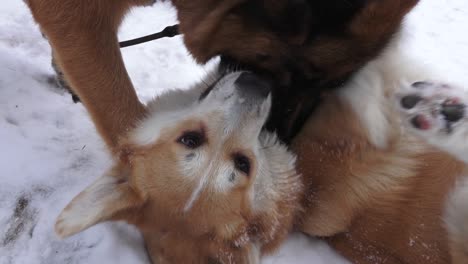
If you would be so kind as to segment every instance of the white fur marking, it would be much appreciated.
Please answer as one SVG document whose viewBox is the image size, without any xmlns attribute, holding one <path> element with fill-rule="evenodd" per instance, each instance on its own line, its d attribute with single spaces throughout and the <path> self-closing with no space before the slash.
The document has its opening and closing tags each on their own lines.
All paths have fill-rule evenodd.
<svg viewBox="0 0 468 264">
<path fill-rule="evenodd" d="M 385 106 L 384 87 L 384 83 L 380 73 L 371 66 L 367 66 L 351 81 L 349 86 L 342 90 L 340 95 L 346 99 L 350 104 L 363 123 L 363 124 L 368 130 L 369 137 L 372 143 L 381 148 L 386 147 L 388 138 L 389 128 L 388 118 L 386 116 L 383 110 L 387 107 Z"/>
<path fill-rule="evenodd" d="M 197 200 L 201 193 L 208 181 L 211 170 L 212 172 L 212 168 L 213 166 L 211 161 L 210 163 L 206 171 L 207 171 L 200 180 L 197 186 L 193 192 L 192 193 L 184 208 L 184 212 L 186 212 L 190 210 L 193 206 L 194 202 Z"/>
</svg>

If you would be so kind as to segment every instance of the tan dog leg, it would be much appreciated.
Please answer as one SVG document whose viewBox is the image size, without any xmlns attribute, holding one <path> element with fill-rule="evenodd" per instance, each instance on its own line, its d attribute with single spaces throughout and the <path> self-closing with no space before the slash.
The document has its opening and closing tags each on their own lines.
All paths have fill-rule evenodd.
<svg viewBox="0 0 468 264">
<path fill-rule="evenodd" d="M 65 74 L 66 78 L 89 112 L 99 132 L 112 151 L 116 151 L 118 147 L 118 139 L 140 118 L 144 115 L 145 109 L 138 99 L 124 65 L 119 48 L 116 33 L 124 14 L 134 5 L 143 4 L 149 1 L 115 0 L 79 0 L 29 0 L 28 4 L 36 20 L 52 45 L 57 62 Z"/>
</svg>

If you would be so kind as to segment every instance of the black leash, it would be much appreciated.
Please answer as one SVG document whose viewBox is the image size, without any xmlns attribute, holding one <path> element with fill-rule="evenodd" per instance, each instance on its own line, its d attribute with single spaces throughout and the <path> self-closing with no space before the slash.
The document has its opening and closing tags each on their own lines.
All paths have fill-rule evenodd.
<svg viewBox="0 0 468 264">
<path fill-rule="evenodd" d="M 149 35 L 142 37 L 125 41 L 119 42 L 120 48 L 122 48 L 139 44 L 166 37 L 173 37 L 180 34 L 178 28 L 179 24 L 175 24 L 177 25 L 168 26 L 160 32 Z"/>
</svg>

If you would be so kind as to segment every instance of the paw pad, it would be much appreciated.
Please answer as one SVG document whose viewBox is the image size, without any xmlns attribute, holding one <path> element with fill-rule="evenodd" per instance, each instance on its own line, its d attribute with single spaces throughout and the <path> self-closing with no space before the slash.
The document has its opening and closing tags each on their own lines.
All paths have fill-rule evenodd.
<svg viewBox="0 0 468 264">
<path fill-rule="evenodd" d="M 412 118 L 410 122 L 416 128 L 422 130 L 429 130 L 431 127 L 431 123 L 428 118 L 427 118 L 423 115 L 417 115 Z"/>
<path fill-rule="evenodd" d="M 413 95 L 404 96 L 401 100 L 401 106 L 406 109 L 410 109 L 414 108 L 417 104 L 418 103 L 423 99 L 422 97 L 418 95 L 412 94 Z"/>
<path fill-rule="evenodd" d="M 441 109 L 441 113 L 447 121 L 452 122 L 456 122 L 462 119 L 465 115 L 465 110 L 466 106 L 463 104 L 458 103 L 452 104 L 444 102 L 442 105 Z"/>
<path fill-rule="evenodd" d="M 405 121 L 406 119 L 409 126 L 420 131 L 425 131 L 434 130 L 434 132 L 439 131 L 446 134 L 450 134 L 456 128 L 458 123 L 467 116 L 466 109 L 466 96 L 465 91 L 444 83 L 421 81 L 402 88 L 403 91 L 399 93 L 398 98 L 399 108 Z"/>
</svg>

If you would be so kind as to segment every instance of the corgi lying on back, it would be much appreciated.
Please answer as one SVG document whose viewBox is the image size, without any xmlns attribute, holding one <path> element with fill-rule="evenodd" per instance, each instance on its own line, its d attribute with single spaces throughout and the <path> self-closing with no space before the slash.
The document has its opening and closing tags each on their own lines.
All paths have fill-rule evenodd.
<svg viewBox="0 0 468 264">
<path fill-rule="evenodd" d="M 298 170 L 304 177 L 306 192 L 304 203 L 305 210 L 300 225 L 301 230 L 308 234 L 327 238 L 334 247 L 352 262 L 373 264 L 422 263 L 440 264 L 453 263 L 468 263 L 468 147 L 468 124 L 465 109 L 467 95 L 462 96 L 460 90 L 439 82 L 421 82 L 421 80 L 437 79 L 434 74 L 422 69 L 421 64 L 408 58 L 396 43 L 392 43 L 383 54 L 369 63 L 361 70 L 340 90 L 324 97 L 323 103 L 309 119 L 292 146 L 298 156 Z M 408 126 L 419 132 L 419 136 L 405 130 Z"/>
<path fill-rule="evenodd" d="M 124 220 L 137 226 L 144 236 L 148 252 L 154 263 L 259 263 L 260 256 L 273 250 L 283 241 L 293 226 L 293 220 L 299 208 L 303 190 L 302 180 L 295 170 L 295 156 L 270 133 L 262 131 L 271 107 L 270 85 L 249 72 L 233 72 L 216 76 L 209 76 L 205 82 L 216 80 L 209 85 L 201 85 L 186 91 L 171 91 L 157 98 L 149 106 L 150 114 L 124 141 L 125 148 L 115 166 L 77 196 L 62 212 L 56 224 L 56 232 L 63 237 L 70 236 L 102 221 L 115 220 Z"/>
</svg>

